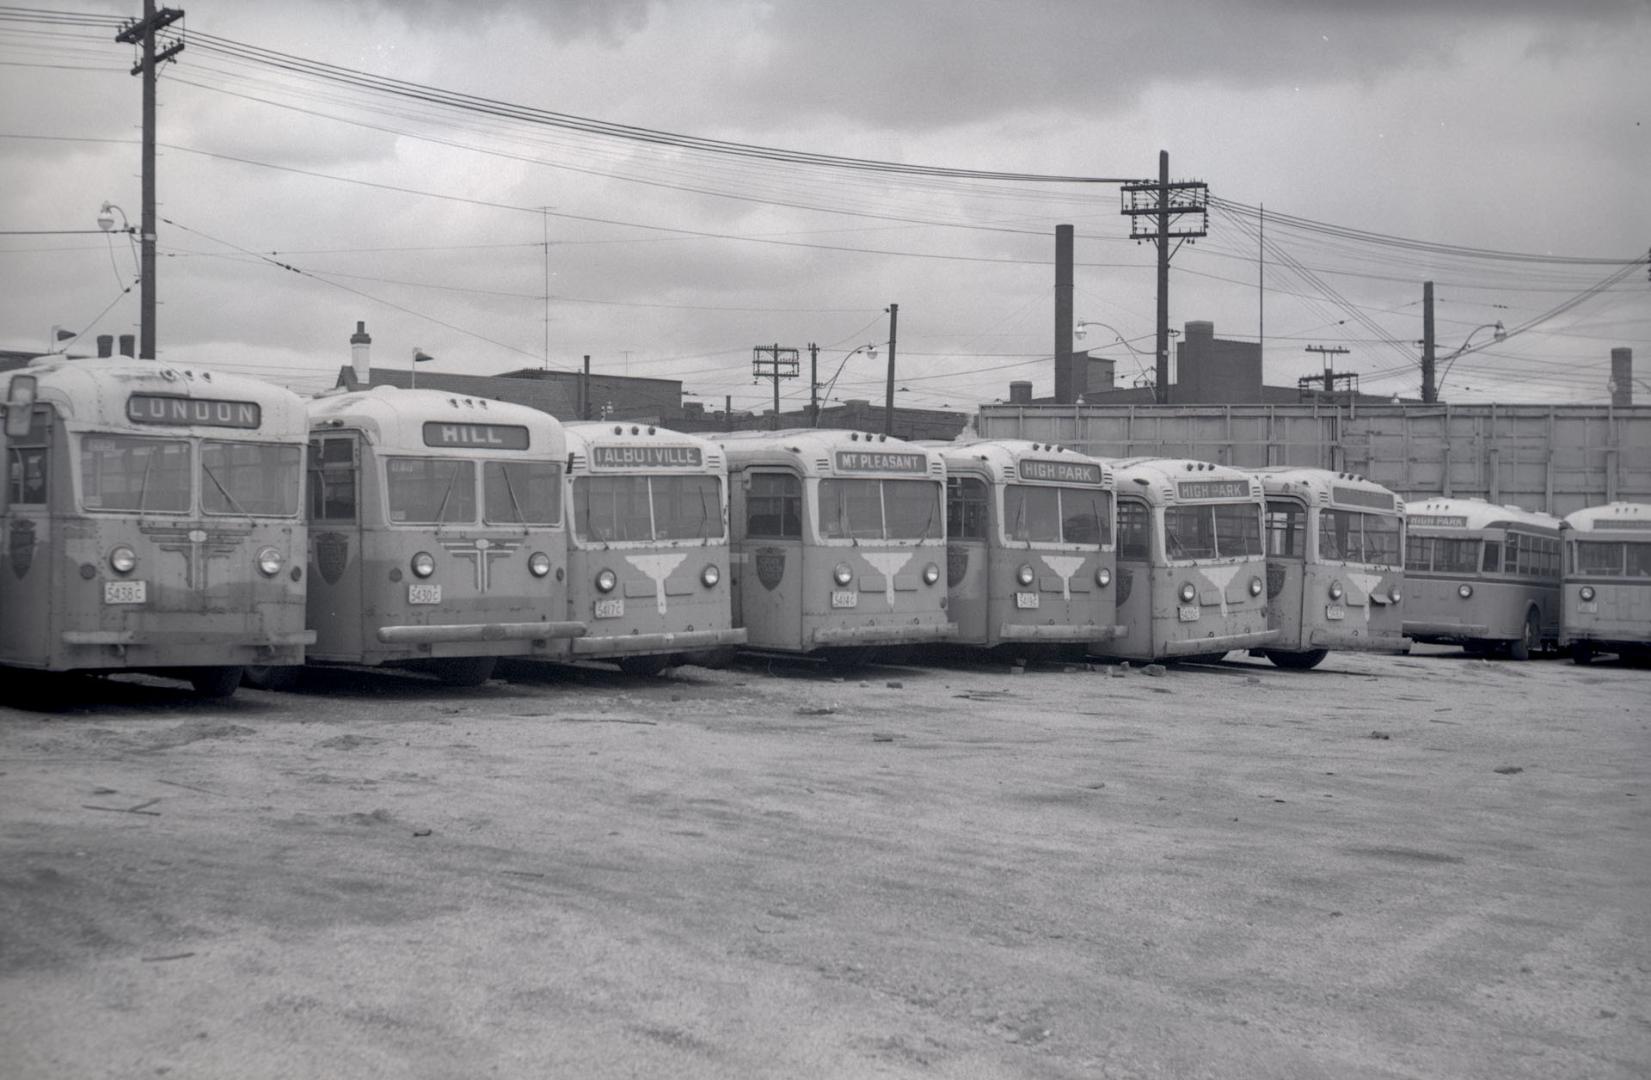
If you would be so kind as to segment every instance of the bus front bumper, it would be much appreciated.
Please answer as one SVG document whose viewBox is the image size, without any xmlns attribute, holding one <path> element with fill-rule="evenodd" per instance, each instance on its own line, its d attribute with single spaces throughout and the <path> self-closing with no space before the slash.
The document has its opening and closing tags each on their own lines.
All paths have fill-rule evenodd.
<svg viewBox="0 0 1651 1080">
<path fill-rule="evenodd" d="M 124 646 L 165 645 L 171 646 L 216 645 L 226 648 L 282 648 L 315 644 L 316 632 L 312 630 L 293 631 L 242 638 L 220 632 L 150 630 L 138 631 L 63 631 L 62 640 L 66 645 L 87 646 L 117 645 Z"/>
<path fill-rule="evenodd" d="M 1160 653 L 1166 657 L 1190 656 L 1263 647 L 1275 641 L 1281 634 L 1276 628 L 1262 631 L 1165 642 Z"/>
<path fill-rule="evenodd" d="M 917 644 L 947 640 L 957 637 L 958 628 L 956 623 L 949 622 L 923 625 L 830 627 L 816 629 L 812 636 L 812 647 L 835 647 L 869 645 Z"/>
<path fill-rule="evenodd" d="M 1025 642 L 1082 643 L 1112 640 L 1122 635 L 1126 628 L 1121 625 L 1035 625 L 1008 623 L 1000 627 L 999 639 L 1006 642 Z"/>
<path fill-rule="evenodd" d="M 575 638 L 571 644 L 571 655 L 583 658 L 701 651 L 714 648 L 743 645 L 747 642 L 747 631 L 744 627 L 723 629 L 599 636 L 584 636 Z"/>
<path fill-rule="evenodd" d="M 1487 624 L 1467 624 L 1456 622 L 1435 622 L 1405 621 L 1402 625 L 1402 635 L 1415 639 L 1446 639 L 1453 640 L 1480 639 L 1488 636 L 1489 628 Z"/>
<path fill-rule="evenodd" d="M 1402 634 L 1394 631 L 1356 634 L 1345 631 L 1315 630 L 1310 634 L 1310 647 L 1344 651 L 1355 651 L 1405 653 L 1411 649 L 1413 642 Z"/>
<path fill-rule="evenodd" d="M 440 644 L 551 640 L 582 637 L 589 631 L 585 623 L 566 621 L 562 622 L 541 622 L 400 626 L 379 627 L 376 637 L 381 643 L 397 645 L 433 645 Z"/>
</svg>

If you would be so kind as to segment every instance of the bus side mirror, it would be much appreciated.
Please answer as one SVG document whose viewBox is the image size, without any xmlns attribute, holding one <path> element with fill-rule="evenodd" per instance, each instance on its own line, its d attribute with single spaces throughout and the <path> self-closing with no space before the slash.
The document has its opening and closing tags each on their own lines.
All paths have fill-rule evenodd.
<svg viewBox="0 0 1651 1080">
<path fill-rule="evenodd" d="M 5 434 L 12 438 L 20 438 L 28 434 L 31 428 L 37 391 L 37 381 L 34 375 L 14 375 L 10 383 L 5 412 Z"/>
</svg>

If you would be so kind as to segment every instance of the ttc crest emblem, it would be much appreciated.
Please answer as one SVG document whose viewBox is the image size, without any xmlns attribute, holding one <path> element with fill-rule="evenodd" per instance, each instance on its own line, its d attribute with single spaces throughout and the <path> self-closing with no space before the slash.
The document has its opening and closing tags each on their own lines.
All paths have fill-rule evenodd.
<svg viewBox="0 0 1651 1080">
<path fill-rule="evenodd" d="M 349 553 L 348 537 L 335 531 L 317 534 L 314 541 L 315 559 L 318 570 L 328 585 L 336 584 L 342 575 L 348 563 Z"/>
<path fill-rule="evenodd" d="M 14 575 L 20 579 L 26 576 L 32 564 L 32 558 L 35 547 L 35 522 L 25 519 L 14 520 L 10 534 L 8 552 Z"/>
<path fill-rule="evenodd" d="M 1131 592 L 1133 581 L 1133 570 L 1118 567 L 1116 574 L 1117 592 L 1115 602 L 1121 605 L 1127 601 Z"/>
<path fill-rule="evenodd" d="M 947 567 L 948 583 L 957 583 L 962 582 L 968 567 L 970 555 L 968 548 L 962 545 L 952 544 L 947 546 Z"/>
<path fill-rule="evenodd" d="M 755 551 L 755 562 L 758 579 L 765 588 L 772 591 L 778 587 L 784 576 L 786 557 L 785 549 L 776 547 L 763 547 Z"/>
<path fill-rule="evenodd" d="M 1269 562 L 1266 567 L 1267 595 L 1269 599 L 1276 597 L 1284 587 L 1286 574 L 1285 569 L 1281 564 Z"/>
</svg>

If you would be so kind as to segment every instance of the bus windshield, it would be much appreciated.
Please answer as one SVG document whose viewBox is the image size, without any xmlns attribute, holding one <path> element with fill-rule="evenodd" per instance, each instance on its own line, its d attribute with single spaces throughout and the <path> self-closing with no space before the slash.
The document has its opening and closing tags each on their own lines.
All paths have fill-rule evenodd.
<svg viewBox="0 0 1651 1080">
<path fill-rule="evenodd" d="M 601 542 L 634 542 L 721 539 L 725 534 L 719 477 L 707 475 L 630 475 L 578 477 L 573 484 L 575 535 L 581 540 Z"/>
<path fill-rule="evenodd" d="M 1013 542 L 1105 544 L 1111 539 L 1108 535 L 1107 493 L 1096 489 L 1045 487 L 1026 485 L 1007 485 L 1004 490 L 1004 532 L 1007 540 Z"/>
<path fill-rule="evenodd" d="M 86 510 L 185 513 L 192 507 L 191 447 L 188 441 L 129 435 L 87 435 L 81 445 L 82 504 Z"/>
<path fill-rule="evenodd" d="M 298 511 L 301 471 L 301 448 L 295 445 L 205 440 L 201 444 L 202 508 L 205 514 L 280 517 L 294 517 Z"/>
<path fill-rule="evenodd" d="M 1400 519 L 1394 516 L 1327 508 L 1319 514 L 1318 558 L 1392 567 L 1399 565 L 1401 525 Z"/>
<path fill-rule="evenodd" d="M 1478 539 L 1464 539 L 1441 537 L 1421 537 L 1411 536 L 1405 562 L 1407 570 L 1443 572 L 1474 575 L 1479 571 L 1482 542 Z"/>
<path fill-rule="evenodd" d="M 1651 577 L 1651 542 L 1593 541 L 1578 541 L 1575 546 L 1575 572 L 1581 575 L 1610 576 Z"/>
<path fill-rule="evenodd" d="M 826 539 L 921 540 L 943 536 L 944 518 L 940 500 L 942 485 L 930 480 L 867 479 L 821 479 L 819 486 L 819 532 Z"/>
<path fill-rule="evenodd" d="M 484 520 L 490 524 L 557 525 L 560 520 L 560 494 L 561 466 L 554 462 L 527 460 L 488 461 L 483 464 Z"/>
<path fill-rule="evenodd" d="M 1261 513 L 1258 504 L 1245 503 L 1170 506 L 1164 510 L 1165 549 L 1169 559 L 1186 559 L 1260 556 L 1263 552 L 1260 525 Z"/>
<path fill-rule="evenodd" d="M 476 516 L 474 461 L 453 459 L 399 457 L 386 459 L 386 470 L 390 521 L 399 524 L 474 523 Z"/>
</svg>

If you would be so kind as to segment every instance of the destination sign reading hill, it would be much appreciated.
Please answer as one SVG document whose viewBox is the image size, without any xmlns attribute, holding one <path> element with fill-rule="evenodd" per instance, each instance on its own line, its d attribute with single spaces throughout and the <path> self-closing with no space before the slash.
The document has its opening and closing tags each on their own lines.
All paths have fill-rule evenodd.
<svg viewBox="0 0 1651 1080">
<path fill-rule="evenodd" d="M 926 475 L 928 471 L 928 457 L 922 453 L 880 451 L 838 450 L 835 454 L 835 467 L 837 471 L 913 474 Z"/>
<path fill-rule="evenodd" d="M 592 468 L 640 469 L 699 468 L 704 464 L 700 447 L 684 446 L 616 446 L 598 445 L 591 447 L 589 460 Z"/>
<path fill-rule="evenodd" d="M 529 432 L 526 426 L 428 421 L 423 424 L 423 439 L 426 446 L 448 448 L 469 448 L 507 450 L 525 450 L 529 448 Z"/>
<path fill-rule="evenodd" d="M 1103 483 L 1102 467 L 1098 464 L 1070 461 L 1027 459 L 1020 462 L 1018 468 L 1022 480 L 1098 485 Z"/>
<path fill-rule="evenodd" d="M 136 424 L 187 426 L 193 425 L 247 429 L 257 429 L 261 422 L 261 406 L 255 402 L 194 398 L 172 395 L 135 393 L 129 396 L 126 407 L 127 419 Z"/>
</svg>

